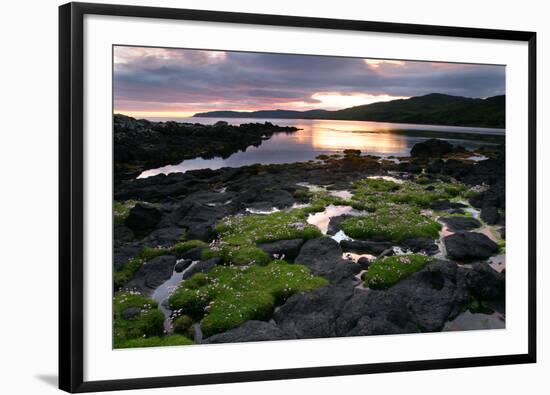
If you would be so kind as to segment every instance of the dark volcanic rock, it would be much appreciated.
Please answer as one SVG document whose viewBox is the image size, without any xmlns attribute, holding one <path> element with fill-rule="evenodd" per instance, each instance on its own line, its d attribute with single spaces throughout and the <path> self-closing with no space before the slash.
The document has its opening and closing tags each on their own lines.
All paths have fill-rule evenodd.
<svg viewBox="0 0 550 395">
<path fill-rule="evenodd" d="M 186 202 L 176 211 L 175 216 L 181 216 L 177 224 L 177 225 L 186 229 L 186 234 L 188 239 L 196 239 L 206 241 L 210 241 L 214 236 L 214 225 L 227 214 L 227 209 L 224 207 L 213 207 L 200 204 Z"/>
<path fill-rule="evenodd" d="M 192 261 L 193 260 L 187 259 L 182 259 L 184 260 L 179 260 L 174 267 L 174 271 L 177 273 L 181 273 L 182 271 L 186 269 L 191 265 Z"/>
<path fill-rule="evenodd" d="M 125 221 L 126 226 L 135 232 L 140 233 L 146 232 L 154 229 L 161 219 L 162 215 L 161 211 L 157 208 L 153 206 L 144 204 L 142 203 L 138 203 L 131 209 L 128 216 Z"/>
<path fill-rule="evenodd" d="M 371 263 L 371 262 L 368 258 L 364 257 L 362 257 L 357 260 L 357 264 L 358 264 L 361 270 L 366 270 L 370 267 Z"/>
<path fill-rule="evenodd" d="M 328 285 L 309 292 L 294 295 L 288 299 L 286 303 L 276 310 L 273 318 L 279 327 L 293 338 L 319 338 L 336 336 L 336 321 L 344 304 L 351 296 L 353 292 L 353 288 Z"/>
<path fill-rule="evenodd" d="M 190 278 L 196 273 L 200 272 L 205 273 L 217 265 L 222 263 L 222 258 L 216 257 L 203 261 L 199 262 L 185 272 L 182 279 L 184 280 Z"/>
<path fill-rule="evenodd" d="M 415 253 L 423 253 L 428 255 L 432 255 L 438 252 L 439 250 L 438 246 L 435 244 L 434 240 L 429 238 L 423 237 L 417 237 L 415 238 L 410 238 L 403 241 L 400 244 L 401 247 L 410 250 Z"/>
<path fill-rule="evenodd" d="M 477 298 L 481 300 L 504 300 L 505 290 L 505 277 L 503 273 L 500 273 L 493 269 L 485 262 L 478 262 L 473 265 L 471 271 L 467 272 L 466 282 L 472 294 Z"/>
<path fill-rule="evenodd" d="M 124 288 L 129 289 L 136 289 L 147 295 L 171 277 L 177 259 L 173 256 L 167 255 L 162 256 L 156 257 L 145 263 L 141 266 L 135 274 L 134 277 Z"/>
<path fill-rule="evenodd" d="M 359 254 L 363 254 L 366 253 L 376 255 L 380 254 L 384 251 L 393 245 L 389 242 L 367 241 L 357 240 L 342 240 L 340 243 L 342 250 Z"/>
<path fill-rule="evenodd" d="M 277 255 L 281 256 L 284 255 L 286 259 L 290 259 L 291 260 L 298 256 L 301 247 L 304 243 L 304 239 L 292 239 L 290 240 L 281 240 L 269 243 L 258 244 L 258 247 L 264 251 L 272 256 Z"/>
<path fill-rule="evenodd" d="M 338 335 L 370 335 L 381 334 L 440 331 L 446 321 L 457 315 L 461 309 L 470 299 L 465 279 L 466 269 L 459 268 L 455 263 L 439 261 L 410 276 L 389 289 L 382 291 L 357 292 L 345 305 L 338 319 Z"/>
<path fill-rule="evenodd" d="M 400 295 L 393 293 L 373 291 L 357 293 L 346 304 L 337 322 L 337 332 L 339 336 L 354 336 L 387 334 L 410 333 L 419 332 L 419 328 L 415 324 L 412 316 L 407 306 L 406 301 L 402 299 Z"/>
<path fill-rule="evenodd" d="M 116 224 L 114 225 L 113 234 L 113 238 L 115 242 L 129 242 L 133 240 L 135 236 L 133 231 L 123 224 Z"/>
<path fill-rule="evenodd" d="M 121 268 L 123 266 L 132 258 L 138 254 L 141 249 L 141 247 L 137 245 L 127 245 L 116 248 L 115 246 L 113 257 L 114 265 L 115 269 Z"/>
<path fill-rule="evenodd" d="M 495 207 L 483 207 L 481 211 L 480 218 L 488 224 L 493 225 L 498 223 L 500 219 L 500 215 L 497 208 Z"/>
<path fill-rule="evenodd" d="M 483 234 L 474 232 L 458 232 L 442 239 L 444 243 L 447 251 L 447 255 L 451 258 L 460 261 L 468 261 L 480 259 L 486 259 L 498 252 L 499 248 L 497 244 Z"/>
<path fill-rule="evenodd" d="M 459 209 L 467 207 L 467 205 L 461 203 L 455 202 L 451 202 L 447 200 L 436 200 L 438 201 L 433 201 L 429 207 L 433 210 L 438 210 L 443 211 Z"/>
<path fill-rule="evenodd" d="M 493 207 L 503 209 L 505 208 L 505 185 L 503 180 L 495 183 L 496 184 L 491 185 L 489 189 L 483 192 L 478 193 L 471 197 L 469 201 L 472 206 L 479 208 L 489 207 Z"/>
<path fill-rule="evenodd" d="M 415 144 L 411 150 L 411 156 L 416 157 L 440 157 L 450 152 L 454 149 L 452 145 L 446 141 L 432 138 L 424 142 Z"/>
<path fill-rule="evenodd" d="M 170 227 L 164 228 L 157 229 L 151 232 L 142 242 L 155 246 L 161 246 L 165 247 L 170 246 L 174 244 L 185 234 L 185 230 L 180 228 L 174 227 Z"/>
<path fill-rule="evenodd" d="M 261 341 L 282 340 L 290 337 L 274 324 L 269 322 L 251 320 L 246 322 L 238 327 L 219 334 L 217 334 L 203 340 L 202 344 L 227 343 L 238 342 Z"/>
<path fill-rule="evenodd" d="M 336 241 L 327 237 L 322 237 L 307 241 L 302 247 L 299 254 L 295 259 L 295 263 L 304 265 L 309 267 L 313 274 L 325 277 L 332 283 L 337 284 L 342 284 L 350 281 L 354 281 L 354 275 L 357 269 L 354 265 L 342 259 L 342 250 Z"/>
<path fill-rule="evenodd" d="M 452 216 L 454 217 L 443 217 L 439 218 L 440 221 L 446 224 L 450 231 L 454 232 L 472 230 L 480 227 L 481 223 L 477 219 L 470 217 Z"/>
<path fill-rule="evenodd" d="M 194 247 L 180 255 L 179 257 L 182 259 L 187 259 L 192 261 L 196 261 L 201 259 L 204 248 L 202 247 Z"/>
</svg>

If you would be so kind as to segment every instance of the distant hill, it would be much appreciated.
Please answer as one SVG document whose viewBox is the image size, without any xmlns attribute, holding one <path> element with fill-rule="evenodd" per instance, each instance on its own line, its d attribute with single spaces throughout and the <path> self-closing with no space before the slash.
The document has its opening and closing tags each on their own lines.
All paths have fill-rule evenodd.
<svg viewBox="0 0 550 395">
<path fill-rule="evenodd" d="M 196 113 L 193 117 L 236 117 L 259 118 L 278 118 L 309 119 L 321 119 L 333 113 L 333 111 L 323 110 L 296 111 L 292 110 L 284 110 L 278 109 L 276 110 L 262 110 L 250 112 L 228 111 L 214 111 L 202 113 Z"/>
<path fill-rule="evenodd" d="M 505 128 L 505 95 L 491 97 L 484 99 L 455 96 L 433 93 L 428 95 L 352 107 L 336 111 L 320 110 L 299 111 L 283 110 L 265 110 L 249 112 L 227 111 L 215 111 L 195 114 L 194 117 L 241 118 L 280 118 L 370 121 L 443 125 Z"/>
</svg>

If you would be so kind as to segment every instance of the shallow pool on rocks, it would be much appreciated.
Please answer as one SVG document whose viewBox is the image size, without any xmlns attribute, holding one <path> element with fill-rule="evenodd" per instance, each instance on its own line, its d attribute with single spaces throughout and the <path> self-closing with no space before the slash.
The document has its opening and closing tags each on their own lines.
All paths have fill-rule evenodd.
<svg viewBox="0 0 550 395">
<path fill-rule="evenodd" d="M 336 217 L 343 215 L 357 216 L 365 213 L 363 211 L 357 210 L 350 206 L 345 206 L 333 205 L 331 204 L 326 207 L 324 211 L 319 212 L 308 215 L 307 222 L 310 224 L 314 225 L 324 234 L 326 234 L 328 230 L 328 226 L 331 218 Z"/>
<path fill-rule="evenodd" d="M 159 310 L 165 315 L 164 330 L 168 333 L 172 333 L 172 322 L 171 318 L 172 312 L 167 306 L 167 301 L 170 296 L 178 287 L 182 280 L 185 273 L 198 263 L 200 261 L 193 261 L 188 267 L 179 273 L 174 270 L 170 278 L 153 291 L 151 298 L 157 302 Z"/>
</svg>

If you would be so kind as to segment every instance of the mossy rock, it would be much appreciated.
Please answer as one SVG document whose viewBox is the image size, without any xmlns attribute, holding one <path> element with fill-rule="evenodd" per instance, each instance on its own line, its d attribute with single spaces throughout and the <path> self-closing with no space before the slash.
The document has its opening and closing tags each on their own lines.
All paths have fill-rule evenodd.
<svg viewBox="0 0 550 395">
<path fill-rule="evenodd" d="M 164 333 L 164 316 L 161 311 L 157 309 L 157 303 L 153 300 L 137 293 L 129 292 L 120 292 L 115 295 L 113 302 L 114 320 L 114 347 L 118 349 L 120 345 L 129 339 L 160 336 Z M 122 313 L 132 308 L 138 308 L 142 311 L 130 319 L 125 319 Z"/>
<path fill-rule="evenodd" d="M 253 245 L 230 245 L 222 244 L 203 251 L 202 258 L 206 260 L 216 257 L 222 258 L 223 263 L 228 264 L 241 265 L 239 266 L 252 264 L 265 265 L 269 263 L 272 259 L 265 251 Z"/>
<path fill-rule="evenodd" d="M 365 240 L 368 239 L 383 239 L 395 242 L 400 242 L 409 238 L 420 237 L 437 238 L 441 228 L 441 224 L 421 214 L 419 210 L 413 207 L 402 205 L 387 205 L 377 209 L 376 211 L 360 216 L 349 218 L 342 223 L 341 228 L 347 235 L 353 238 Z"/>
<path fill-rule="evenodd" d="M 180 286 L 169 299 L 172 310 L 181 309 L 182 313 L 199 320 L 205 337 L 236 327 L 249 320 L 265 320 L 270 317 L 276 305 L 282 303 L 293 294 L 313 289 L 327 284 L 327 280 L 312 275 L 306 266 L 290 264 L 283 261 L 274 261 L 266 266 L 251 265 L 242 267 L 236 266 L 217 266 L 199 278 L 196 274 L 189 279 L 182 282 Z"/>
<path fill-rule="evenodd" d="M 199 240 L 187 240 L 185 241 L 180 241 L 170 248 L 170 252 L 172 252 L 176 254 L 182 254 L 194 248 L 204 248 L 208 247 L 208 244 L 203 241 Z"/>
<path fill-rule="evenodd" d="M 118 201 L 114 200 L 113 203 L 113 218 L 115 224 L 123 224 L 128 216 L 130 211 L 139 201 L 134 200 Z"/>
<path fill-rule="evenodd" d="M 314 226 L 307 223 L 302 210 L 297 209 L 288 211 L 281 211 L 265 215 L 256 214 L 250 215 L 241 215 L 231 216 L 224 219 L 216 225 L 216 230 L 222 240 L 226 243 L 232 245 L 251 245 L 281 240 L 294 239 L 298 238 L 307 239 L 318 237 L 321 235 L 320 231 Z"/>
<path fill-rule="evenodd" d="M 386 289 L 425 267 L 429 263 L 433 261 L 433 258 L 420 254 L 403 255 L 386 257 L 377 260 L 373 262 L 363 277 L 366 286 L 373 289 Z"/>
<path fill-rule="evenodd" d="M 192 332 L 193 328 L 193 321 L 191 317 L 187 315 L 183 315 L 178 317 L 173 321 L 172 325 L 174 333 L 185 335 L 191 337 Z"/>
<path fill-rule="evenodd" d="M 353 185 L 355 192 L 352 198 L 352 206 L 359 209 L 376 210 L 377 207 L 389 203 L 413 205 L 423 208 L 428 208 L 433 201 L 452 199 L 459 197 L 465 197 L 469 194 L 467 188 L 464 184 L 457 182 L 452 183 L 435 180 L 430 180 L 430 188 L 427 188 L 420 184 L 413 182 L 407 181 L 400 184 L 389 180 L 367 178 L 355 182 Z"/>
</svg>

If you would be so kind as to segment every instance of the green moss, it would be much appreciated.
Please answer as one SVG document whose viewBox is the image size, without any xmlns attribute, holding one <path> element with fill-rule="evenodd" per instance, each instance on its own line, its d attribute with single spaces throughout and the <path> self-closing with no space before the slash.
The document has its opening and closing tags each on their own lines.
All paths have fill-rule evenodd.
<svg viewBox="0 0 550 395">
<path fill-rule="evenodd" d="M 413 182 L 407 181 L 400 184 L 386 180 L 366 178 L 358 181 L 353 184 L 355 192 L 352 198 L 354 207 L 362 209 L 375 210 L 379 205 L 389 203 L 415 205 L 422 208 L 427 208 L 434 200 L 451 199 L 459 197 L 464 197 L 467 193 L 467 189 L 465 185 L 457 182 L 453 183 L 447 183 L 431 179 L 429 187 Z"/>
<path fill-rule="evenodd" d="M 294 198 L 301 201 L 306 201 L 308 198 L 309 200 L 310 192 L 304 189 L 297 189 L 293 194 Z"/>
<path fill-rule="evenodd" d="M 144 338 L 138 338 L 128 339 L 120 342 L 116 348 L 131 348 L 154 347 L 176 346 L 181 345 L 189 345 L 194 344 L 192 340 L 185 336 L 177 334 L 161 337 L 156 336 L 152 337 Z"/>
<path fill-rule="evenodd" d="M 364 277 L 365 285 L 373 289 L 384 289 L 388 288 L 426 266 L 433 258 L 419 254 L 412 254 L 410 255 L 405 255 L 386 257 L 376 260 L 369 268 Z"/>
<path fill-rule="evenodd" d="M 353 238 L 360 239 L 383 238 L 395 242 L 400 242 L 407 238 L 418 237 L 428 237 L 434 239 L 438 237 L 441 226 L 439 223 L 421 214 L 419 209 L 403 205 L 388 205 L 379 208 L 374 212 L 359 216 L 350 218 L 344 221 L 341 226 L 342 230 L 349 236 Z"/>
<path fill-rule="evenodd" d="M 466 310 L 468 310 L 472 313 L 477 314 L 475 313 L 484 314 L 492 314 L 494 311 L 488 307 L 480 300 L 476 298 L 473 298 L 469 304 L 467 305 Z"/>
<path fill-rule="evenodd" d="M 325 210 L 328 205 L 349 205 L 350 202 L 341 198 L 331 195 L 325 191 L 318 191 L 313 194 L 311 198 L 309 206 L 300 210 L 303 214 L 301 215 L 305 215 L 309 213 L 321 212 Z"/>
<path fill-rule="evenodd" d="M 227 245 L 223 244 L 221 245 L 212 247 L 212 248 L 204 251 L 202 257 L 204 259 L 209 259 L 213 257 L 220 257 L 225 264 L 245 265 L 253 263 L 260 265 L 266 265 L 273 259 L 266 252 L 255 246 L 251 245 Z"/>
<path fill-rule="evenodd" d="M 219 238 L 218 242 L 203 251 L 202 258 L 207 259 L 214 257 L 220 257 L 226 264 L 246 265 L 253 263 L 264 265 L 268 264 L 272 258 L 265 252 L 255 245 L 261 243 L 298 238 L 309 239 L 321 236 L 321 232 L 315 226 L 308 224 L 305 219 L 305 212 L 301 209 L 294 209 L 289 211 L 281 211 L 265 215 L 239 215 L 227 217 L 218 223 L 216 228 Z"/>
<path fill-rule="evenodd" d="M 366 178 L 357 181 L 353 183 L 353 188 L 357 189 L 358 193 L 364 195 L 381 192 L 386 192 L 395 191 L 400 189 L 400 184 L 389 180 L 380 179 L 376 178 Z"/>
<path fill-rule="evenodd" d="M 128 216 L 131 209 L 136 205 L 137 201 L 133 200 L 119 201 L 114 200 L 113 203 L 113 216 L 115 224 L 122 224 Z"/>
<path fill-rule="evenodd" d="M 192 318 L 187 315 L 182 315 L 175 319 L 172 325 L 174 333 L 186 335 L 190 337 L 192 337 L 193 322 Z"/>
<path fill-rule="evenodd" d="M 280 240 L 300 238 L 309 239 L 321 236 L 321 233 L 317 227 L 306 223 L 303 210 L 296 209 L 288 211 L 281 211 L 265 215 L 241 215 L 231 216 L 224 219 L 215 227 L 221 239 L 227 244 L 234 245 L 251 245 Z"/>
<path fill-rule="evenodd" d="M 300 265 L 289 264 L 283 261 L 274 261 L 266 266 L 253 265 L 244 267 L 232 266 L 217 266 L 197 281 L 197 273 L 189 279 L 182 282 L 180 286 L 169 299 L 171 309 L 182 309 L 183 314 L 186 314 L 201 322 L 201 328 L 206 337 L 238 326 L 248 320 L 255 319 L 264 320 L 270 317 L 275 306 L 281 303 L 293 294 L 306 291 L 327 284 L 325 279 L 311 275 L 307 267 Z"/>
<path fill-rule="evenodd" d="M 170 248 L 170 251 L 175 253 L 180 254 L 184 253 L 192 249 L 197 247 L 206 248 L 208 245 L 204 242 L 200 240 L 189 240 L 187 241 L 180 241 Z"/>
<path fill-rule="evenodd" d="M 163 326 L 164 320 L 164 316 L 161 311 L 157 309 L 157 303 L 151 299 L 136 293 L 128 292 L 120 292 L 115 295 L 113 302 L 114 322 L 114 344 L 115 348 L 119 348 L 121 344 L 125 342 L 129 339 L 149 337 L 162 335 L 164 330 Z M 130 308 L 138 308 L 142 311 L 136 316 L 131 319 L 124 319 L 121 313 Z"/>
</svg>

